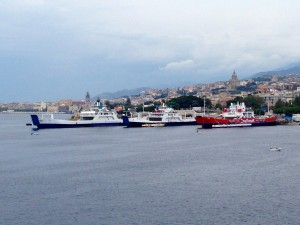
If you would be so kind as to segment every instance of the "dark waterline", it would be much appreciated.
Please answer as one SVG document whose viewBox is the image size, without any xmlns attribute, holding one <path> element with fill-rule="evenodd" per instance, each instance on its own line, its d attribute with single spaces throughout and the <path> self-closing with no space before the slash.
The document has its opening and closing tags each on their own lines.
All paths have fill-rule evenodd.
<svg viewBox="0 0 300 225">
<path fill-rule="evenodd" d="M 0 224 L 62 224 L 66 225 L 81 224 L 213 224 L 300 224 L 300 181 L 299 177 L 300 155 L 299 140 L 300 126 L 286 126 L 203 130 L 196 135 L 196 126 L 156 128 L 141 128 L 131 129 L 119 127 L 40 130 L 37 135 L 31 135 L 31 128 L 24 125 L 30 121 L 29 115 L 8 115 L 0 115 L 0 138 L 1 142 L 0 159 L 0 204 Z M 282 152 L 270 152 L 269 147 L 282 147 Z"/>
</svg>

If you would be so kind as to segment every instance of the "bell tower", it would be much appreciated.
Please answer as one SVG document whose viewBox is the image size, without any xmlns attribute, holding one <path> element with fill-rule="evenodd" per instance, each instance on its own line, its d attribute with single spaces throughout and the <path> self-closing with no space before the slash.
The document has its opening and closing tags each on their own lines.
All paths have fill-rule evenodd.
<svg viewBox="0 0 300 225">
<path fill-rule="evenodd" d="M 91 101 L 89 92 L 87 92 L 85 100 L 85 108 L 88 109 L 89 109 L 90 105 L 91 105 Z"/>
</svg>

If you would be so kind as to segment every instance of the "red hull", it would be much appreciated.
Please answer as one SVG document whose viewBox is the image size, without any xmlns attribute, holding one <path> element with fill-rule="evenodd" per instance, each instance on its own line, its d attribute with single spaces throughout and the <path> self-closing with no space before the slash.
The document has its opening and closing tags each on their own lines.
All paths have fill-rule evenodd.
<svg viewBox="0 0 300 225">
<path fill-rule="evenodd" d="M 224 125 L 225 128 L 227 124 L 228 126 L 226 127 L 235 127 L 240 125 L 242 126 L 247 124 L 249 126 L 267 126 L 276 125 L 277 117 L 278 116 L 258 117 L 254 116 L 254 111 L 250 108 L 246 108 L 246 106 L 244 102 L 241 103 L 237 102 L 236 104 L 232 103 L 231 103 L 229 107 L 224 109 L 222 113 L 219 117 L 203 116 L 196 116 L 196 122 L 204 128 L 220 127 L 220 125 Z"/>
<path fill-rule="evenodd" d="M 253 126 L 261 126 L 276 125 L 277 116 L 267 117 L 263 118 L 259 117 L 251 118 L 240 118 L 242 119 L 237 118 L 230 120 L 232 119 L 226 119 L 218 117 L 202 116 L 196 116 L 196 120 L 197 124 L 207 126 L 213 125 L 240 124 L 249 124 L 249 123 Z"/>
</svg>

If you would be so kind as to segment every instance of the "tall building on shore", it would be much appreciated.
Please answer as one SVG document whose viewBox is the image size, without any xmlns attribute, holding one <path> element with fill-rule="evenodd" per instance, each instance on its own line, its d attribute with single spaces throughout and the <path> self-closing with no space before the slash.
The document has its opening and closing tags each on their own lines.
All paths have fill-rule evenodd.
<svg viewBox="0 0 300 225">
<path fill-rule="evenodd" d="M 228 83 L 228 88 L 229 90 L 233 90 L 238 86 L 240 85 L 240 82 L 237 77 L 235 70 L 234 71 L 231 77 L 231 78 Z"/>
<path fill-rule="evenodd" d="M 85 100 L 85 108 L 88 109 L 90 107 L 91 103 L 90 95 L 89 92 L 87 92 Z"/>
</svg>

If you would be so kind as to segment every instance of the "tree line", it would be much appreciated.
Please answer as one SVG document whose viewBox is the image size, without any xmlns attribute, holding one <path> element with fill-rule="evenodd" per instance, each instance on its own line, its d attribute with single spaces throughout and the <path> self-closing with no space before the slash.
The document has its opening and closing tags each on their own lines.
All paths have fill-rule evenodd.
<svg viewBox="0 0 300 225">
<path fill-rule="evenodd" d="M 274 109 L 274 113 L 279 114 L 284 114 L 290 116 L 293 114 L 300 113 L 300 96 L 296 96 L 294 100 L 289 102 L 285 102 L 280 99 L 276 102 Z"/>
<path fill-rule="evenodd" d="M 190 109 L 194 107 L 204 107 L 204 100 L 205 102 L 205 107 L 209 109 L 218 109 L 222 110 L 225 107 L 229 107 L 231 103 L 244 102 L 246 106 L 252 109 L 256 115 L 262 115 L 266 113 L 269 107 L 265 99 L 256 95 L 248 95 L 244 97 L 240 97 L 240 96 L 226 102 L 226 106 L 222 105 L 218 102 L 216 105 L 212 105 L 210 98 L 198 97 L 191 95 L 187 95 L 174 98 L 168 101 L 164 100 L 160 101 L 152 101 L 146 102 L 137 106 L 136 109 L 137 112 L 146 111 L 153 111 L 157 108 L 162 104 L 165 104 L 170 107 L 176 110 L 183 109 Z M 284 114 L 290 116 L 293 114 L 300 113 L 300 96 L 298 96 L 292 101 L 286 102 L 280 99 L 276 102 L 274 106 L 270 107 L 274 113 L 279 114 Z M 133 107 L 132 106 L 129 97 L 124 105 L 125 111 Z M 109 108 L 113 108 L 113 105 L 110 105 L 108 101 L 106 103 Z"/>
<path fill-rule="evenodd" d="M 248 95 L 244 97 L 236 97 L 232 100 L 227 101 L 225 106 L 224 106 L 219 103 L 215 104 L 217 105 L 212 105 L 210 98 L 205 98 L 205 107 L 211 109 L 223 109 L 224 107 L 229 107 L 231 103 L 244 102 L 246 106 L 252 109 L 256 115 L 262 115 L 266 113 L 268 109 L 272 109 L 276 114 L 284 114 L 289 116 L 296 113 L 300 113 L 300 96 L 295 97 L 294 101 L 288 102 L 284 102 L 281 98 L 276 102 L 274 106 L 269 107 L 265 99 L 256 95 Z M 162 101 L 169 106 L 177 110 L 182 109 L 189 109 L 195 107 L 204 107 L 204 98 L 202 98 L 190 95 L 188 96 L 181 96 L 177 98 L 174 98 L 168 101 Z M 139 105 L 136 110 L 138 111 L 154 111 L 158 106 L 162 104 L 161 102 L 148 102 L 148 104 L 152 104 L 151 106 L 143 107 L 143 105 Z"/>
</svg>

